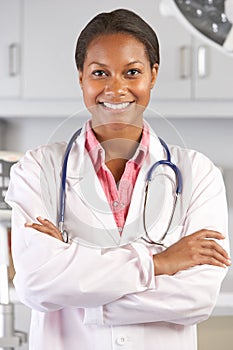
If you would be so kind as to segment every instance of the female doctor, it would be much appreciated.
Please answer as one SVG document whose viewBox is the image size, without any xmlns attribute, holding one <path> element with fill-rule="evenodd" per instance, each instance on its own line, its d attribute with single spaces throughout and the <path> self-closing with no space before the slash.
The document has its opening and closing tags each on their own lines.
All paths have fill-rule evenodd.
<svg viewBox="0 0 233 350">
<path fill-rule="evenodd" d="M 66 147 L 65 143 L 52 144 L 27 152 L 21 161 L 12 168 L 7 200 L 12 206 L 12 248 L 16 273 L 14 283 L 21 301 L 32 309 L 29 350 L 65 350 L 69 349 L 86 350 L 146 350 L 150 349 L 165 350 L 196 350 L 196 324 L 208 318 L 215 304 L 222 281 L 230 264 L 227 234 L 227 212 L 224 186 L 220 172 L 209 159 L 195 151 L 169 146 L 172 163 L 179 169 L 182 179 L 173 167 L 156 163 L 168 156 L 166 148 L 143 119 L 143 112 L 149 102 L 151 90 L 155 84 L 159 65 L 159 48 L 156 35 L 150 26 L 134 13 L 124 9 L 97 15 L 82 31 L 77 43 L 76 60 L 84 101 L 92 117 L 84 125 L 79 136 L 73 141 L 69 156 L 65 180 L 65 218 L 63 226 L 69 234 L 69 240 L 65 239 L 58 227 L 59 218 L 61 170 Z M 157 164 L 148 182 L 148 174 L 153 164 Z M 150 186 L 146 195 L 147 182 Z"/>
</svg>

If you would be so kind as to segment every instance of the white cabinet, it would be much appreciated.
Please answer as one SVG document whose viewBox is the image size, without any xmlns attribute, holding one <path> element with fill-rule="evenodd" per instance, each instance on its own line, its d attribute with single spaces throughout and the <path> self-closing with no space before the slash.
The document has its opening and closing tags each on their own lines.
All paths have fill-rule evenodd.
<svg viewBox="0 0 233 350">
<path fill-rule="evenodd" d="M 0 73 L 0 98 L 20 97 L 20 81 L 21 80 L 20 55 L 21 50 L 20 43 L 20 31 L 21 9 L 21 0 L 0 0 L 0 66 L 1 64 Z"/>
<path fill-rule="evenodd" d="M 141 0 L 117 0 L 103 0 L 99 2 L 97 8 L 94 0 L 87 1 L 80 6 L 79 0 L 69 0 L 69 2 L 62 0 L 42 0 L 38 1 L 28 0 L 24 0 L 24 15 L 23 38 L 24 43 L 23 60 L 23 69 L 24 75 L 22 85 L 23 93 L 23 97 L 31 99 L 77 99 L 81 94 L 78 82 L 78 74 L 75 65 L 74 56 L 76 41 L 79 34 L 85 25 L 93 16 L 102 11 L 109 11 L 113 9 L 122 7 L 131 9 L 139 13 L 155 27 L 161 22 L 163 42 L 167 42 L 166 31 L 166 26 L 161 19 L 158 9 L 158 5 L 159 1 L 152 1 L 148 0 L 142 3 Z M 170 83 L 170 97 L 174 86 L 179 82 L 182 88 L 173 89 L 179 97 L 184 96 L 188 96 L 187 91 L 187 82 L 178 80 L 171 66 L 168 70 L 169 64 L 165 63 L 161 69 L 164 76 Z M 183 45 L 184 37 L 186 41 L 190 41 L 190 35 L 182 33 L 182 28 L 178 27 L 178 40 L 171 46 L 174 51 L 174 45 Z M 162 97 L 167 97 L 167 84 L 160 82 L 161 88 L 158 95 Z M 174 56 L 165 49 L 165 54 L 169 57 Z M 177 23 L 173 19 L 170 25 L 172 31 L 172 26 Z"/>
<path fill-rule="evenodd" d="M 78 92 L 78 77 L 74 62 L 74 53 L 76 37 L 81 27 L 85 24 L 85 19 L 83 15 L 83 5 L 80 9 L 80 3 L 76 0 L 65 1 L 47 0 L 33 1 L 35 0 L 24 0 L 24 15 L 23 38 L 24 43 L 23 60 L 23 68 L 24 74 L 22 86 L 23 97 L 31 99 L 62 99 L 77 98 Z"/>
<path fill-rule="evenodd" d="M 104 11 L 109 11 L 115 8 L 125 7 L 132 8 L 143 11 L 143 5 L 140 0 L 135 0 L 135 2 L 122 0 L 103 0 L 97 4 L 95 0 L 90 0 L 81 4 L 79 0 L 69 0 L 69 2 L 62 0 L 24 0 L 24 16 L 23 39 L 24 43 L 23 60 L 23 67 L 24 75 L 22 87 L 23 97 L 28 99 L 76 99 L 81 96 L 81 91 L 79 87 L 78 74 L 76 69 L 74 57 L 76 42 L 78 36 L 83 28 L 92 17 L 98 13 Z M 147 4 L 144 8 L 146 12 L 153 15 L 152 9 L 156 8 L 152 2 L 147 0 Z"/>
<path fill-rule="evenodd" d="M 101 11 L 107 11 L 117 7 L 123 7 L 131 9 L 141 14 L 155 29 L 158 34 L 161 48 L 161 63 L 157 83 L 153 92 L 153 96 L 160 100 L 169 99 L 175 100 L 180 99 L 233 99 L 233 81 L 229 72 L 233 72 L 233 58 L 228 57 L 217 50 L 193 38 L 189 32 L 179 23 L 175 17 L 162 17 L 159 8 L 160 1 L 154 1 L 148 0 L 143 2 L 135 0 L 132 4 L 131 0 L 126 1 L 104 0 L 98 3 L 98 9 L 94 0 L 88 0 L 81 8 L 78 0 L 72 0 L 68 2 L 64 0 L 24 0 L 24 13 L 23 36 L 24 47 L 23 54 L 23 70 L 22 93 L 24 98 L 31 99 L 76 99 L 80 97 L 81 93 L 78 82 L 78 74 L 75 66 L 74 55 L 77 36 L 86 23 L 97 13 Z"/>
</svg>

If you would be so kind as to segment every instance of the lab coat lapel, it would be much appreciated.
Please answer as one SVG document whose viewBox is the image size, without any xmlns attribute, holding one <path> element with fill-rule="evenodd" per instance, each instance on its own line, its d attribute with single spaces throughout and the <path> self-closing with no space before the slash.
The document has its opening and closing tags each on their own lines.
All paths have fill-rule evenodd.
<svg viewBox="0 0 233 350">
<path fill-rule="evenodd" d="M 86 239 L 90 240 L 90 244 L 103 246 L 105 247 L 119 245 L 120 241 L 120 236 L 110 207 L 103 189 L 94 168 L 90 158 L 84 147 L 85 141 L 85 135 L 83 131 L 82 132 L 71 150 L 67 172 L 67 187 L 76 194 L 71 199 L 76 207 L 77 205 L 77 198 L 85 206 L 90 216 L 86 217 L 85 220 L 92 222 L 92 228 L 90 232 L 87 226 L 81 238 L 84 242 Z M 94 227 L 96 221 L 96 230 Z M 101 242 L 100 239 L 100 234 L 101 236 Z"/>
</svg>

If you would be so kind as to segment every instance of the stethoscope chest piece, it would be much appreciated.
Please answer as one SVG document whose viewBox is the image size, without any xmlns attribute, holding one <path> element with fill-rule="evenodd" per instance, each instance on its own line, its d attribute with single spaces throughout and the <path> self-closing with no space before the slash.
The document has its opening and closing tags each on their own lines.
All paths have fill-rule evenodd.
<svg viewBox="0 0 233 350">
<path fill-rule="evenodd" d="M 67 231 L 65 230 L 64 230 L 60 233 L 62 233 L 62 236 L 64 243 L 68 243 L 69 241 L 69 235 Z"/>
</svg>

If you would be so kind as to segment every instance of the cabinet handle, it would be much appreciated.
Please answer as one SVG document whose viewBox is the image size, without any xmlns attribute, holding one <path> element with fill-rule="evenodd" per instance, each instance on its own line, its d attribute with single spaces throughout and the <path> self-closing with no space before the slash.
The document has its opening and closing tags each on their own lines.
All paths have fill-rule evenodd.
<svg viewBox="0 0 233 350">
<path fill-rule="evenodd" d="M 180 47 L 180 78 L 183 79 L 189 79 L 190 77 L 190 51 L 188 46 L 184 46 Z"/>
<path fill-rule="evenodd" d="M 13 43 L 9 45 L 9 75 L 12 77 L 14 77 L 18 75 L 19 73 L 19 46 L 17 43 Z"/>
<path fill-rule="evenodd" d="M 206 78 L 208 74 L 207 69 L 207 47 L 202 45 L 203 46 L 199 46 L 197 54 L 197 63 L 198 77 L 201 78 Z"/>
</svg>

